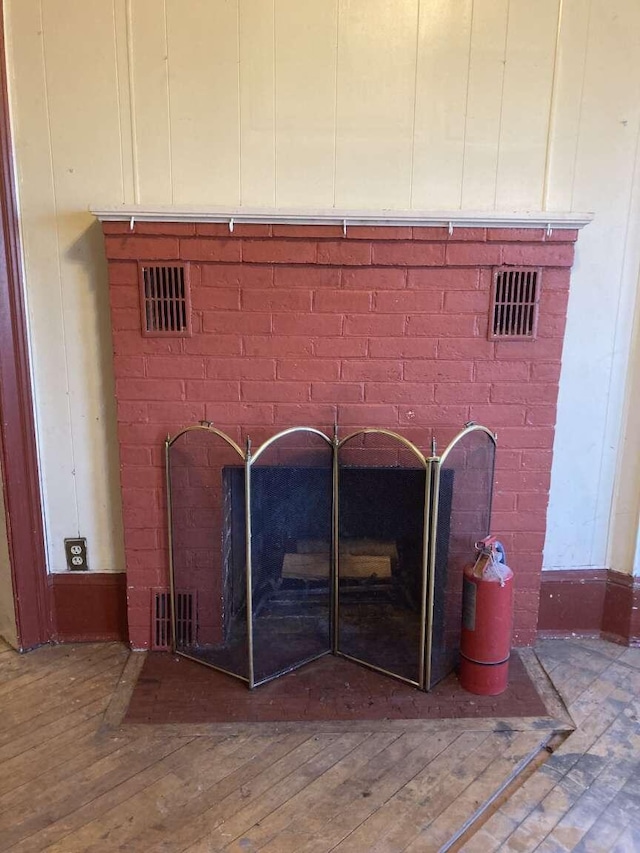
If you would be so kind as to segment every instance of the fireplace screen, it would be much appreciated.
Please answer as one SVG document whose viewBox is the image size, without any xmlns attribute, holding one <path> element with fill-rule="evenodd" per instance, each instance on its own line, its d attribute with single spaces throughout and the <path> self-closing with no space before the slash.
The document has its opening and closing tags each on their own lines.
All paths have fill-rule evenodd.
<svg viewBox="0 0 640 853">
<path fill-rule="evenodd" d="M 246 583 L 246 517 L 245 453 L 229 438 L 216 430 L 195 426 L 182 431 L 170 444 L 167 472 L 170 501 L 170 543 L 172 571 L 172 638 L 175 651 L 189 656 L 246 680 L 250 680 Z M 193 602 L 195 623 L 188 632 L 181 628 L 182 622 L 176 603 L 185 599 Z"/>
<path fill-rule="evenodd" d="M 249 440 L 244 451 L 231 438 L 207 423 L 187 428 L 166 442 L 171 568 L 172 640 L 174 651 L 240 678 L 254 687 L 331 652 L 427 690 L 455 667 L 459 645 L 463 567 L 475 558 L 474 543 L 489 533 L 495 446 L 495 437 L 487 428 L 469 424 L 438 457 L 433 449 L 428 457 L 404 437 L 383 429 L 362 429 L 339 440 L 313 428 L 292 428 L 276 435 L 252 453 Z M 185 602 L 193 619 L 184 620 Z"/>
<path fill-rule="evenodd" d="M 254 683 L 261 683 L 330 651 L 330 605 L 332 514 L 332 443 L 324 434 L 311 430 L 294 429 L 277 436 L 259 449 L 250 461 L 250 568 L 253 664 Z"/>
<path fill-rule="evenodd" d="M 346 438 L 338 444 L 337 533 L 337 626 L 336 649 L 341 654 L 420 686 L 423 661 L 425 613 L 425 543 L 427 463 L 411 444 L 395 435 L 380 431 L 364 430 Z"/>
</svg>

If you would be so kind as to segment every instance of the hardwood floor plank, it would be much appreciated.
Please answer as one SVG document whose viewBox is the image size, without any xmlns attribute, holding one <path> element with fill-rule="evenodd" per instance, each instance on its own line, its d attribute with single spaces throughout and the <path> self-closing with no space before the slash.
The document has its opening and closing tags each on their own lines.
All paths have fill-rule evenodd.
<svg viewBox="0 0 640 853">
<path fill-rule="evenodd" d="M 54 853 L 76 853 L 103 850 L 131 849 L 131 839 L 140 834 L 151 824 L 161 820 L 172 811 L 179 811 L 189 795 L 189 788 L 196 789 L 208 780 L 215 781 L 253 757 L 263 744 L 257 739 L 248 736 L 243 738 L 231 738 L 220 741 L 199 739 L 192 742 L 198 749 L 187 764 L 177 765 L 168 773 L 75 831 L 67 835 L 57 844 L 48 848 Z"/>
<path fill-rule="evenodd" d="M 3 714 L 0 720 L 0 738 L 4 737 L 7 731 L 15 726 L 32 719 L 42 713 L 57 709 L 61 712 L 74 703 L 75 699 L 85 695 L 87 687 L 100 682 L 102 675 L 108 679 L 113 690 L 113 676 L 119 677 L 124 665 L 124 660 L 106 656 L 91 661 L 80 671 L 74 669 L 55 679 L 49 677 L 42 687 L 37 683 L 28 687 L 13 699 L 3 702 Z"/>
<path fill-rule="evenodd" d="M 516 823 L 498 812 L 492 816 L 491 823 L 491 829 L 489 829 L 489 822 L 482 827 L 469 839 L 462 846 L 452 848 L 461 852 L 459 853 L 494 853 L 502 848 L 502 843 L 517 827 Z"/>
<path fill-rule="evenodd" d="M 82 724 L 85 720 L 94 719 L 97 728 L 109 702 L 110 694 L 107 690 L 104 695 L 87 703 L 61 717 L 53 714 L 52 719 L 44 722 L 40 720 L 38 724 L 34 724 L 18 727 L 13 732 L 14 737 L 0 747 L 0 767 L 3 762 L 37 747 L 59 736 L 71 734 L 75 726 Z"/>
<path fill-rule="evenodd" d="M 462 794 L 475 778 L 484 773 L 496 756 L 502 755 L 512 743 L 515 735 L 507 733 L 491 736 L 463 759 L 452 766 L 448 773 L 444 767 L 437 785 L 430 785 L 427 795 L 423 791 L 397 824 L 392 824 L 386 834 L 384 840 L 371 849 L 399 851 L 412 848 L 416 843 L 419 848 L 422 844 L 421 835 L 429 830 L 437 820 Z M 441 846 L 436 841 L 436 847 Z"/>
<path fill-rule="evenodd" d="M 111 694 L 126 660 L 127 650 L 120 644 L 109 644 L 103 648 L 90 650 L 88 654 L 61 667 L 60 673 L 29 685 L 15 694 L 9 694 L 9 699 L 3 702 L 3 713 L 0 719 L 0 748 L 34 727 L 47 725 L 50 720 L 60 718 L 106 693 Z"/>
<path fill-rule="evenodd" d="M 629 848 L 623 837 L 627 834 L 627 827 L 616 822 L 609 821 L 605 818 L 601 818 L 580 842 L 575 849 L 580 853 L 637 853 L 637 848 Z"/>
<path fill-rule="evenodd" d="M 109 739 L 96 739 L 98 721 L 94 718 L 83 722 L 53 739 L 45 742 L 4 762 L 0 779 L 0 810 L 4 797 L 9 793 L 13 793 L 32 780 L 39 780 L 41 784 L 50 784 L 51 774 L 72 763 L 78 758 L 91 761 L 95 745 L 99 748 L 115 748 L 119 745 L 132 739 L 121 736 Z"/>
<path fill-rule="evenodd" d="M 91 680 L 72 692 L 68 703 L 60 703 L 25 718 L 0 734 L 0 749 L 6 745 L 37 727 L 47 726 L 63 719 L 77 709 L 103 699 L 102 708 L 103 714 L 106 709 L 108 702 L 119 676 L 119 667 L 115 667 Z"/>
<path fill-rule="evenodd" d="M 240 836 L 258 821 L 263 820 L 291 797 L 308 786 L 336 763 L 359 746 L 369 735 L 362 733 L 350 733 L 339 737 L 335 741 L 285 777 L 271 785 L 257 797 L 247 797 L 247 804 L 214 828 L 209 827 L 206 833 L 187 849 L 191 853 L 200 853 L 214 849 L 222 849 L 229 843 Z"/>
<path fill-rule="evenodd" d="M 169 800 L 157 795 L 142 819 L 139 813 L 131 818 L 126 834 L 117 828 L 121 818 L 114 822 L 114 832 L 109 837 L 112 850 L 132 851 L 146 851 L 151 840 L 148 832 L 161 826 L 166 839 L 166 819 L 183 815 L 183 809 L 204 790 L 216 788 L 220 791 L 232 783 L 232 779 L 244 776 L 246 785 L 255 773 L 258 766 L 266 768 L 275 756 L 282 754 L 282 746 L 286 749 L 299 741 L 288 736 L 277 738 L 261 736 L 245 736 L 241 747 L 224 754 L 221 750 L 216 753 L 215 759 L 192 774 L 192 767 L 188 768 L 188 779 L 184 773 L 177 774 L 182 778 L 179 790 Z M 241 794 L 247 794 L 247 788 L 240 784 Z"/>
<path fill-rule="evenodd" d="M 539 694 L 543 700 L 549 715 L 569 728 L 576 728 L 566 706 L 541 663 L 533 648 L 518 649 L 518 653 L 527 671 Z"/>
<path fill-rule="evenodd" d="M 25 815 L 17 824 L 10 814 L 5 829 L 0 815 L 0 829 L 4 845 L 11 838 L 16 851 L 41 851 L 59 841 L 117 804 L 126 800 L 155 780 L 167 774 L 176 763 L 190 761 L 201 747 L 191 741 L 184 743 L 177 739 L 169 743 L 141 739 L 98 762 L 72 779 L 69 785 L 57 790 L 34 791 L 33 813 Z"/>
<path fill-rule="evenodd" d="M 426 826 L 406 848 L 407 853 L 413 853 L 431 847 L 439 849 L 448 846 L 458 831 L 471 821 L 486 805 L 503 788 L 539 754 L 547 739 L 534 732 L 525 732 L 518 735 L 480 774 L 475 776 L 470 782 L 431 823 Z"/>
<path fill-rule="evenodd" d="M 640 830 L 634 827 L 627 827 L 621 834 L 616 841 L 613 848 L 612 853 L 636 853 L 640 848 Z"/>
<path fill-rule="evenodd" d="M 155 843 L 148 844 L 147 851 L 166 851 L 169 838 L 175 850 L 186 850 L 209 832 L 214 827 L 222 827 L 227 820 L 233 820 L 240 810 L 250 808 L 262 797 L 267 795 L 274 786 L 289 778 L 314 757 L 332 748 L 339 739 L 338 735 L 321 735 L 310 737 L 305 735 L 297 745 L 286 751 L 279 759 L 272 761 L 266 766 L 250 767 L 242 782 L 236 777 L 231 786 L 222 785 L 222 789 L 229 788 L 224 796 L 216 785 L 195 802 L 175 816 Z"/>
<path fill-rule="evenodd" d="M 97 644 L 83 644 L 78 646 L 56 645 L 43 646 L 26 653 L 12 651 L 0 657 L 0 684 L 8 686 L 14 680 L 24 678 L 24 682 L 29 683 L 30 678 L 38 678 L 59 666 L 63 666 L 95 651 Z"/>
<path fill-rule="evenodd" d="M 587 837 L 593 825 L 601 820 L 600 815 L 613 804 L 617 795 L 616 790 L 624 786 L 636 769 L 638 762 L 624 759 L 629 752 L 637 754 L 638 738 L 632 743 L 627 736 L 628 718 L 617 705 L 618 714 L 611 719 L 611 712 L 616 709 L 609 701 L 609 695 L 605 690 L 604 715 L 607 724 L 602 728 L 602 717 L 596 723 L 595 729 L 598 733 L 584 753 L 567 752 L 576 748 L 575 733 L 563 744 L 569 763 L 564 766 L 565 774 L 515 831 L 508 842 L 517 849 L 518 845 L 546 844 L 550 850 L 554 845 L 572 850 Z M 550 766 L 557 771 L 562 768 L 563 754 L 560 759 Z"/>
<path fill-rule="evenodd" d="M 309 826 L 314 835 L 303 849 L 315 853 L 332 850 L 351 835 L 398 794 L 459 738 L 458 732 L 442 731 L 433 735 L 409 753 L 406 758 L 382 767 L 367 767 L 364 774 L 357 774 L 340 788 L 329 812 L 316 814 L 316 820 L 312 819 Z M 302 828 L 302 821 L 298 821 L 295 829 Z"/>
<path fill-rule="evenodd" d="M 373 760 L 386 752 L 390 745 L 402 737 L 399 733 L 373 733 L 351 752 L 300 792 L 289 799 L 267 817 L 256 824 L 225 848 L 229 850 L 244 850 L 248 847 L 258 849 L 269 849 L 275 839 L 276 843 L 292 824 L 303 823 L 307 825 L 318 818 L 319 813 L 335 804 L 336 799 L 343 800 L 339 793 L 347 779 L 357 774 Z"/>
<path fill-rule="evenodd" d="M 545 772 L 545 768 L 542 768 L 527 780 L 521 788 L 488 820 L 483 829 L 501 844 L 511 835 L 533 810 L 547 795 L 557 783 L 560 777 L 556 773 Z M 472 838 L 469 843 L 469 851 L 476 851 Z M 481 853 L 480 847 L 477 853 Z M 466 845 L 463 849 L 467 849 Z"/>
<path fill-rule="evenodd" d="M 549 673 L 553 675 L 553 680 L 565 703 L 571 705 L 598 680 L 599 676 L 607 669 L 611 662 L 606 656 L 593 653 L 588 649 L 583 649 L 569 642 L 564 643 L 557 641 L 544 641 L 536 647 L 536 652 L 542 664 Z M 554 663 L 553 669 L 549 669 L 549 661 Z"/>
<path fill-rule="evenodd" d="M 584 837 L 603 814 L 624 783 L 619 777 L 617 769 L 612 765 L 607 772 L 603 772 L 566 812 L 547 836 L 545 840 L 560 845 L 566 849 L 571 850 L 578 846 Z"/>
<path fill-rule="evenodd" d="M 124 717 L 137 681 L 147 656 L 147 652 L 129 652 L 128 657 L 122 671 L 121 676 L 112 697 L 108 708 L 104 716 L 103 725 L 105 729 L 113 729 L 120 726 Z"/>
<path fill-rule="evenodd" d="M 89 644 L 74 653 L 68 651 L 61 657 L 52 659 L 51 653 L 46 656 L 41 652 L 51 649 L 67 649 L 62 646 L 35 650 L 27 655 L 15 655 L 18 659 L 16 668 L 12 672 L 12 677 L 4 677 L 0 672 L 0 700 L 9 702 L 13 694 L 20 689 L 23 698 L 27 695 L 37 695 L 44 690 L 48 690 L 69 676 L 78 675 L 91 661 L 124 658 L 126 650 L 122 644 Z M 38 655 L 38 660 L 30 660 L 30 655 Z M 24 692 L 29 687 L 29 693 Z"/>
<path fill-rule="evenodd" d="M 363 850 L 374 850 L 376 845 L 388 845 L 389 850 L 402 849 L 400 840 L 397 844 L 393 833 L 402 834 L 409 821 L 421 807 L 419 803 L 429 801 L 432 795 L 440 788 L 440 784 L 452 770 L 459 770 L 465 761 L 486 743 L 490 743 L 493 751 L 492 733 L 472 731 L 461 734 L 435 755 L 409 778 L 402 779 L 402 783 L 379 800 L 374 811 L 353 828 L 350 814 L 341 815 L 336 822 L 341 829 L 350 825 L 350 831 L 345 833 L 339 843 L 333 848 L 341 853 L 358 853 Z M 416 833 L 409 831 L 407 844 Z"/>
<path fill-rule="evenodd" d="M 590 652 L 600 656 L 605 656 L 610 660 L 618 660 L 624 655 L 626 648 L 624 645 L 610 642 L 604 642 L 598 638 L 577 637 L 566 640 L 567 644 L 580 650 Z"/>
<path fill-rule="evenodd" d="M 570 708 L 577 721 L 582 721 L 582 727 L 568 738 L 544 768 L 524 786 L 521 793 L 528 814 L 515 814 L 516 797 L 500 809 L 508 818 L 520 817 L 520 823 L 507 840 L 503 839 L 505 849 L 537 849 L 538 844 L 548 849 L 572 850 L 577 847 L 632 772 L 636 761 L 629 762 L 628 756 L 637 750 L 639 743 L 635 729 L 635 720 L 630 720 L 624 700 L 629 698 L 629 692 L 620 688 L 620 673 L 610 673 L 612 667 L 620 668 L 616 662 L 617 656 L 611 656 L 606 670 L 602 671 L 598 679 Z M 549 790 L 544 797 L 532 798 L 528 785 L 538 784 L 544 779 Z M 489 833 L 497 834 L 491 820 L 485 825 Z"/>
<path fill-rule="evenodd" d="M 511 720 L 389 721 L 347 723 L 174 726 L 120 725 L 139 662 L 120 644 L 45 647 L 25 655 L 0 647 L 0 850 L 16 853 L 113 853 L 199 853 L 225 850 L 229 853 L 384 853 L 446 849 L 480 853 L 538 850 L 542 853 L 640 850 L 640 650 L 579 638 L 569 641 L 543 641 L 538 650 L 544 670 L 563 695 L 576 728 L 550 758 L 522 783 L 472 837 L 456 846 L 456 834 L 554 728 L 568 730 L 571 722 L 558 704 L 554 717 Z"/>
<path fill-rule="evenodd" d="M 361 822 L 430 760 L 439 751 L 456 736 L 445 737 L 440 734 L 429 736 L 405 734 L 382 748 L 373 747 L 370 739 L 332 768 L 319 779 L 267 818 L 260 821 L 259 827 L 252 827 L 224 849 L 240 852 L 249 846 L 258 849 L 277 850 L 281 832 L 284 840 L 291 834 L 300 840 L 306 833 L 308 845 L 317 840 L 323 849 L 329 849 L 326 844 L 338 842 L 331 830 L 337 828 L 336 821 L 346 813 L 356 825 Z M 339 830 L 343 837 L 352 827 Z"/>
<path fill-rule="evenodd" d="M 640 670 L 640 648 L 637 647 L 633 648 L 623 648 L 623 652 L 618 659 L 618 663 L 624 664 Z"/>
<path fill-rule="evenodd" d="M 580 786 L 564 777 L 530 813 L 514 832 L 503 844 L 503 849 L 509 851 L 533 851 L 545 839 L 557 824 L 562 816 L 577 800 L 584 790 Z"/>
<path fill-rule="evenodd" d="M 179 810 L 172 810 L 160 821 L 148 827 L 143 834 L 131 840 L 126 850 L 143 851 L 175 849 L 180 850 L 193 841 L 193 825 L 198 823 L 205 828 L 233 813 L 236 804 L 246 802 L 247 798 L 259 791 L 279 774 L 286 776 L 294 768 L 323 747 L 305 733 L 271 737 L 261 736 L 266 744 L 265 748 L 240 767 L 217 782 L 207 786 L 206 781 Z M 208 812 L 207 818 L 201 817 Z"/>
</svg>

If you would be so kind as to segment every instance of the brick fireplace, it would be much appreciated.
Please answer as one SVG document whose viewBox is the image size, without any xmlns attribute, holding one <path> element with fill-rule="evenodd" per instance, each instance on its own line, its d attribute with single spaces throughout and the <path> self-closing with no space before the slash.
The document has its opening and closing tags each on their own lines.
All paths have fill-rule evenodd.
<svg viewBox="0 0 640 853">
<path fill-rule="evenodd" d="M 343 433 L 362 426 L 385 427 L 401 433 L 427 452 L 433 436 L 440 450 L 469 420 L 485 424 L 499 434 L 492 528 L 503 541 L 516 576 L 515 643 L 527 645 L 535 639 L 558 386 L 571 265 L 578 231 L 571 228 L 380 226 L 334 225 L 234 224 L 190 221 L 131 221 L 123 216 L 119 221 L 103 220 L 110 287 L 127 577 L 129 630 L 132 647 L 147 648 L 151 643 L 152 591 L 168 586 L 168 566 L 164 455 L 164 438 L 199 420 L 210 421 L 241 444 L 248 433 L 255 446 L 284 427 L 306 425 L 330 430 L 335 420 Z M 491 339 L 492 286 L 497 268 L 537 270 L 539 314 L 535 339 Z M 147 318 L 141 305 L 141 268 L 166 266 L 188 270 L 190 334 L 143 332 Z"/>
</svg>

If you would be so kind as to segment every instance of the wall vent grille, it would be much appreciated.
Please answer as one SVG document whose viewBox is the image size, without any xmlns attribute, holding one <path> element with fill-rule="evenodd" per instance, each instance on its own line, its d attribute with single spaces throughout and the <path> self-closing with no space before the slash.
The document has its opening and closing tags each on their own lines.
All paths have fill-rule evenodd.
<svg viewBox="0 0 640 853">
<path fill-rule="evenodd" d="M 167 590 L 154 589 L 152 593 L 152 650 L 170 650 L 172 645 L 171 618 L 171 593 Z M 176 622 L 177 646 L 184 646 L 196 644 L 197 634 L 196 592 L 192 591 L 176 591 Z"/>
<path fill-rule="evenodd" d="M 142 331 L 145 336 L 191 336 L 191 315 L 189 265 L 156 265 L 140 264 L 140 291 L 142 315 Z"/>
<path fill-rule="evenodd" d="M 524 268 L 502 267 L 494 270 L 489 330 L 489 339 L 534 340 L 537 334 L 538 312 L 541 283 L 541 268 Z"/>
</svg>

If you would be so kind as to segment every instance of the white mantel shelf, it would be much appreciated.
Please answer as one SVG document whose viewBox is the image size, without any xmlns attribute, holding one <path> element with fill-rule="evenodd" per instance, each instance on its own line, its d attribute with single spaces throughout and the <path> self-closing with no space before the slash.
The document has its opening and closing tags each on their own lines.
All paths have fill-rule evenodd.
<svg viewBox="0 0 640 853">
<path fill-rule="evenodd" d="M 132 205 L 131 206 L 93 207 L 89 211 L 101 221 L 153 222 L 229 223 L 231 230 L 235 223 L 261 224 L 317 225 L 360 226 L 416 226 L 447 227 L 450 231 L 456 228 L 544 228 L 548 231 L 564 229 L 581 229 L 593 219 L 593 213 L 542 211 L 460 211 L 380 210 L 373 211 L 330 209 L 228 208 L 184 207 L 151 207 Z"/>
</svg>

